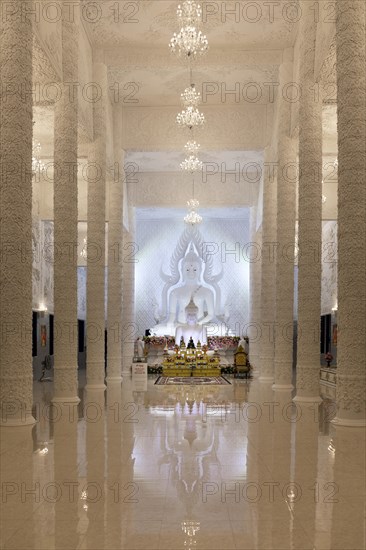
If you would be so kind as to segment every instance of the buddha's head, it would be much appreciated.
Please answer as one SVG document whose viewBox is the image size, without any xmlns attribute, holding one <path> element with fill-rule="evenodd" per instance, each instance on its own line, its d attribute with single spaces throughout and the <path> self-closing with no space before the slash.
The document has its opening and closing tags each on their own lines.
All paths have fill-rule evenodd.
<svg viewBox="0 0 366 550">
<path fill-rule="evenodd" d="M 201 272 L 201 260 L 194 250 L 193 245 L 191 245 L 189 251 L 183 259 L 182 264 L 182 273 L 184 281 L 199 281 L 200 276 Z"/>
</svg>

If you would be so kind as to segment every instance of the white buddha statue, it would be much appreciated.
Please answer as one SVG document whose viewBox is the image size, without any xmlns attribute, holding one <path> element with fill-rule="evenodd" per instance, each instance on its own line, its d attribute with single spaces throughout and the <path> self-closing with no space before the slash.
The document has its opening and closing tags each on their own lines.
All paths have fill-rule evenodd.
<svg viewBox="0 0 366 550">
<path fill-rule="evenodd" d="M 196 347 L 199 340 L 203 344 L 207 344 L 207 331 L 205 326 L 198 323 L 197 318 L 198 312 L 198 308 L 194 302 L 192 298 L 185 309 L 186 315 L 186 323 L 178 325 L 175 332 L 175 340 L 176 344 L 179 344 L 182 336 L 183 336 L 185 342 L 188 342 L 191 337 Z"/>
<path fill-rule="evenodd" d="M 191 249 L 182 261 L 182 272 L 183 284 L 177 288 L 173 289 L 170 295 L 168 324 L 182 323 L 186 323 L 186 309 L 192 299 L 197 308 L 197 324 L 204 325 L 210 322 L 215 317 L 214 300 L 214 295 L 212 290 L 204 286 L 200 283 L 201 273 L 201 258 Z"/>
<path fill-rule="evenodd" d="M 194 246 L 191 244 L 187 253 L 183 256 L 180 266 L 180 284 L 175 285 L 167 294 L 166 318 L 165 322 L 160 323 L 151 328 L 151 334 L 159 336 L 176 336 L 176 331 L 178 327 L 187 327 L 188 339 L 194 332 L 201 332 L 203 327 L 207 326 L 210 322 L 213 323 L 218 322 L 215 310 L 217 305 L 215 295 L 217 284 L 214 290 L 205 279 L 203 273 L 203 261 L 196 252 Z M 193 315 L 193 311 L 188 312 L 187 318 L 187 306 L 192 302 L 196 310 Z M 201 343 L 207 342 L 206 330 L 200 334 Z M 192 334 L 189 334 L 188 326 L 191 326 Z M 176 341 L 179 345 L 180 337 L 176 338 Z M 192 327 L 196 327 L 194 331 Z"/>
</svg>

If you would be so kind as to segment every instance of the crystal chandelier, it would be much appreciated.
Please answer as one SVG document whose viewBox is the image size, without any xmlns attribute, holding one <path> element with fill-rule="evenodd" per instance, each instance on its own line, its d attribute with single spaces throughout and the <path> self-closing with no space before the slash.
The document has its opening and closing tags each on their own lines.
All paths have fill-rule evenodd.
<svg viewBox="0 0 366 550">
<path fill-rule="evenodd" d="M 202 126 L 205 122 L 205 118 L 203 114 L 198 111 L 198 109 L 192 106 L 188 106 L 188 107 L 177 115 L 176 120 L 177 124 L 182 127 L 187 126 L 190 130 L 195 126 Z"/>
<path fill-rule="evenodd" d="M 202 170 L 203 163 L 194 154 L 190 154 L 180 165 L 181 169 L 184 170 L 192 172 L 200 170 Z"/>
<path fill-rule="evenodd" d="M 193 210 L 199 207 L 199 202 L 198 200 L 193 198 L 188 201 L 187 200 L 187 205 L 190 210 Z"/>
<path fill-rule="evenodd" d="M 187 200 L 187 205 L 189 209 L 189 210 L 188 214 L 184 217 L 184 222 L 191 225 L 200 224 L 202 221 L 202 217 L 197 213 L 195 209 L 199 207 L 199 201 L 193 198 L 188 201 Z"/>
<path fill-rule="evenodd" d="M 36 172 L 40 172 L 45 169 L 45 164 L 40 160 L 41 146 L 40 142 L 36 141 L 33 138 L 32 143 L 32 172 L 34 176 Z"/>
<path fill-rule="evenodd" d="M 199 224 L 202 222 L 202 218 L 198 213 L 194 211 L 190 211 L 184 218 L 184 222 L 192 225 Z"/>
<path fill-rule="evenodd" d="M 195 0 L 186 0 L 182 5 L 178 5 L 177 12 L 178 21 L 183 25 L 192 25 L 199 24 L 202 16 L 202 10 L 200 5 L 196 4 Z"/>
<path fill-rule="evenodd" d="M 200 102 L 201 98 L 200 92 L 197 92 L 194 84 L 191 84 L 191 86 L 185 89 L 183 93 L 181 95 L 181 100 L 184 106 L 189 107 L 187 106 L 192 106 L 197 107 Z"/>
<path fill-rule="evenodd" d="M 200 144 L 193 140 L 189 140 L 184 147 L 187 152 L 191 154 L 197 153 L 200 147 Z"/>
<path fill-rule="evenodd" d="M 87 239 L 88 238 L 84 237 L 83 242 L 83 247 L 80 253 L 80 256 L 86 260 L 87 258 Z"/>
<path fill-rule="evenodd" d="M 174 53 L 179 57 L 189 60 L 193 60 L 207 52 L 208 48 L 208 42 L 206 36 L 199 30 L 195 26 L 187 25 L 188 26 L 182 27 L 178 34 L 174 33 L 169 45 L 170 51 Z"/>
</svg>

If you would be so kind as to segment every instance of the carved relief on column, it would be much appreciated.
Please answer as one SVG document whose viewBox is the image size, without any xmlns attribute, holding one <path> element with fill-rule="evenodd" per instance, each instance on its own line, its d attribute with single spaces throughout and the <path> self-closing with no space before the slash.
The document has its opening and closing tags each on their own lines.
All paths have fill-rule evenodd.
<svg viewBox="0 0 366 550">
<path fill-rule="evenodd" d="M 0 275 L 1 283 L 0 304 L 1 326 L 1 349 L 0 394 L 2 411 L 0 422 L 5 425 L 21 425 L 33 423 L 32 410 L 32 223 L 32 99 L 31 93 L 21 95 L 21 90 L 32 90 L 32 18 L 21 16 L 24 6 L 20 0 L 14 0 L 6 13 L 2 14 L 0 25 L 0 160 L 0 228 L 1 248 Z M 19 92 L 14 92 L 15 85 Z"/>
<path fill-rule="evenodd" d="M 122 350 L 121 346 L 122 330 L 122 269 L 123 247 L 123 187 L 124 173 L 123 169 L 124 159 L 124 152 L 121 147 L 122 141 L 122 107 L 116 105 L 114 115 L 114 168 L 109 179 L 109 212 L 108 235 L 108 341 L 107 368 L 107 382 L 110 383 L 122 380 Z"/>
<path fill-rule="evenodd" d="M 87 359 L 86 372 L 88 388 L 105 388 L 104 380 L 105 375 L 105 228 L 106 180 L 106 102 L 108 98 L 107 92 L 108 88 L 107 69 L 103 63 L 93 63 L 93 77 L 100 87 L 101 91 L 101 97 L 93 106 L 93 118 L 94 138 L 89 159 L 88 198 L 87 259 L 87 299 L 86 303 L 87 337 Z"/>
<path fill-rule="evenodd" d="M 252 376 L 259 376 L 259 344 L 258 331 L 260 324 L 260 293 L 261 291 L 260 286 L 261 282 L 260 278 L 261 254 L 260 230 L 257 231 L 256 227 L 257 221 L 257 207 L 252 207 L 250 213 L 250 241 L 251 239 L 253 253 L 250 260 L 250 326 L 248 332 L 249 340 L 249 358 L 252 369 Z"/>
<path fill-rule="evenodd" d="M 263 193 L 262 247 L 261 278 L 261 302 L 259 351 L 260 357 L 260 375 L 259 380 L 265 382 L 273 381 L 274 369 L 274 348 L 275 294 L 275 262 L 274 247 L 276 239 L 276 181 L 273 168 L 272 148 L 267 147 L 265 151 L 265 163 Z"/>
<path fill-rule="evenodd" d="M 366 425 L 365 396 L 366 378 L 365 363 L 366 289 L 365 285 L 366 257 L 366 187 L 366 130 L 365 107 L 366 103 L 365 48 L 365 2 L 343 0 L 337 2 L 336 35 L 337 61 L 338 133 L 338 327 L 339 331 L 337 357 L 337 424 L 350 425 Z"/>
<path fill-rule="evenodd" d="M 275 359 L 274 363 L 275 377 L 274 390 L 285 390 L 292 389 L 293 340 L 294 281 L 294 265 L 296 202 L 296 194 L 297 172 L 295 151 L 294 144 L 290 137 L 291 117 L 290 102 L 282 99 L 279 106 L 278 133 L 277 219 L 277 238 L 278 248 L 276 258 L 276 322 Z M 280 68 L 280 89 L 284 89 L 287 83 L 292 82 L 292 61 L 285 61 Z M 292 51 L 286 51 L 290 55 Z"/>
<path fill-rule="evenodd" d="M 300 84 L 302 92 L 299 108 L 299 192 L 298 215 L 299 220 L 298 283 L 298 330 L 296 380 L 296 401 L 319 401 L 320 341 L 321 285 L 321 258 L 322 170 L 322 100 L 318 97 L 314 97 L 314 69 L 316 25 L 310 3 L 306 1 L 301 1 L 302 15 L 300 30 Z"/>
<path fill-rule="evenodd" d="M 65 1 L 62 25 L 62 61 L 63 77 L 61 98 L 55 105 L 54 142 L 54 162 L 55 166 L 54 185 L 54 311 L 55 319 L 54 366 L 54 400 L 74 402 L 79 401 L 77 394 L 78 389 L 77 368 L 77 251 L 78 233 L 77 229 L 78 217 L 77 175 L 78 143 L 78 16 L 70 17 L 70 10 Z"/>
<path fill-rule="evenodd" d="M 136 339 L 141 333 L 144 327 L 137 327 L 135 321 L 135 299 L 134 295 L 135 289 L 135 267 L 136 257 L 134 252 L 136 251 L 135 238 L 135 215 L 134 208 L 130 206 L 128 210 L 129 216 L 129 231 L 123 230 L 123 249 L 124 253 L 123 268 L 123 299 L 122 303 L 123 311 L 122 336 L 122 367 L 124 371 L 128 371 L 132 363 L 134 352 L 134 343 Z"/>
</svg>

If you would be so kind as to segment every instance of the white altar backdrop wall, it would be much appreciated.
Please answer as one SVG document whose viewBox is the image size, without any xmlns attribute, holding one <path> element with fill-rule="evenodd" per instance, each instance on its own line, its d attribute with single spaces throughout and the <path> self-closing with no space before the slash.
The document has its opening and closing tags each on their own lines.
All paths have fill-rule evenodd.
<svg viewBox="0 0 366 550">
<path fill-rule="evenodd" d="M 219 283 L 221 291 L 221 307 L 228 313 L 227 325 L 237 335 L 245 331 L 249 322 L 249 271 L 248 252 L 246 246 L 250 242 L 249 233 L 249 209 L 241 208 L 240 218 L 237 211 L 231 220 L 227 214 L 223 218 L 210 216 L 210 212 L 201 210 L 204 220 L 199 229 L 204 243 L 210 243 L 209 250 L 213 250 L 214 275 L 223 269 L 223 276 Z M 164 283 L 160 275 L 161 268 L 165 273 L 170 273 L 169 264 L 177 243 L 187 226 L 183 221 L 184 212 L 178 216 L 161 219 L 154 219 L 144 218 L 144 213 L 136 209 L 136 236 L 138 248 L 135 267 L 135 289 L 136 319 L 138 334 L 143 335 L 146 329 L 154 326 L 161 310 L 161 299 Z"/>
</svg>

